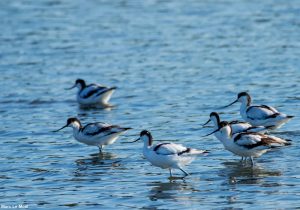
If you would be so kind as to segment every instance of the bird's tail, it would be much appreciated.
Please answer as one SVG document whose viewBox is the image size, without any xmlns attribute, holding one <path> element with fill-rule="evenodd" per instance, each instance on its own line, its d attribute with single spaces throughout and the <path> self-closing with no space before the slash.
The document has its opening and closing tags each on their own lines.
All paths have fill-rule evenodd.
<svg viewBox="0 0 300 210">
<path fill-rule="evenodd" d="M 97 96 L 102 95 L 113 90 L 117 89 L 118 88 L 114 86 L 114 87 L 107 88 L 97 94 Z"/>
<path fill-rule="evenodd" d="M 191 149 L 189 153 L 191 155 L 206 155 L 210 152 L 207 150 L 201 150 L 195 149 Z"/>
<path fill-rule="evenodd" d="M 284 145 L 287 145 L 285 146 L 290 145 L 292 144 L 292 140 L 290 139 L 283 139 L 285 140 Z"/>
<path fill-rule="evenodd" d="M 292 144 L 291 142 L 293 141 L 289 139 L 284 139 L 277 137 L 273 136 L 269 136 L 272 137 L 274 142 L 272 142 L 271 146 L 274 147 L 287 146 Z"/>
</svg>

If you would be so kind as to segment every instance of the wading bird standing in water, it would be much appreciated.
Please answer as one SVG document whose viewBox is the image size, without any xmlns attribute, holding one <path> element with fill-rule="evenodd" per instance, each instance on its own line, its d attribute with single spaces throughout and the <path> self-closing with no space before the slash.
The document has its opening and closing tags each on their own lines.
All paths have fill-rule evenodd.
<svg viewBox="0 0 300 210">
<path fill-rule="evenodd" d="M 243 157 L 241 159 L 249 157 L 251 160 L 252 165 L 254 166 L 253 157 L 259 157 L 265 153 L 269 150 L 274 147 L 278 147 L 286 145 L 291 145 L 290 140 L 286 140 L 273 136 L 259 133 L 251 132 L 244 132 L 233 134 L 232 129 L 229 123 L 225 121 L 220 123 L 219 128 L 214 131 L 206 136 L 210 135 L 214 133 L 218 133 L 219 139 L 227 150 L 237 155 Z"/>
<path fill-rule="evenodd" d="M 54 132 L 56 132 L 61 130 L 67 127 L 69 127 L 73 128 L 73 135 L 76 140 L 82 143 L 92 146 L 96 146 L 99 148 L 99 152 L 101 153 L 104 146 L 109 145 L 114 143 L 120 135 L 124 133 L 131 128 L 127 128 L 121 127 L 117 125 L 112 125 L 105 123 L 100 122 L 90 123 L 84 126 L 82 126 L 80 121 L 76 118 L 69 118 L 66 125 L 59 129 Z"/>
<path fill-rule="evenodd" d="M 169 143 L 160 143 L 156 145 L 153 145 L 153 139 L 151 134 L 148 130 L 144 130 L 140 133 L 140 137 L 133 142 L 139 141 L 137 140 L 142 140 L 144 144 L 143 150 L 143 154 L 146 159 L 153 165 L 165 169 L 169 169 L 170 177 L 172 177 L 172 169 L 180 169 L 187 177 L 188 173 L 182 167 L 190 163 L 194 160 L 196 156 L 204 154 L 209 152 L 204 150 L 200 150 L 189 148 L 179 144 Z"/>
</svg>

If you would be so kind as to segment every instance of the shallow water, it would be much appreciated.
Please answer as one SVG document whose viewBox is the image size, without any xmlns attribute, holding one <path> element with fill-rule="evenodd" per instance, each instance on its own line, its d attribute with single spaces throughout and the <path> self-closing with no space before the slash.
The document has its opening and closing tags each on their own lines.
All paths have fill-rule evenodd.
<svg viewBox="0 0 300 210">
<path fill-rule="evenodd" d="M 0 204 L 9 206 L 23 204 L 31 208 L 60 208 L 79 207 L 83 209 L 101 208 L 128 209 L 142 208 L 146 209 L 253 208 L 300 208 L 300 202 L 299 129 L 300 35 L 300 2 L 296 0 L 236 1 L 158 1 L 152 0 L 142 1 L 26 0 L 22 1 L 2 0 L 0 4 L 1 31 L 0 36 L 0 60 L 1 84 L 0 107 L 1 119 L 0 142 L 1 163 L 0 188 Z M 220 143 L 212 136 L 200 138 L 211 129 L 200 129 L 211 111 L 219 111 L 224 119 L 240 119 L 238 105 L 225 109 L 218 108 L 233 101 L 239 91 L 250 91 L 255 102 L 272 105 L 296 118 L 277 131 L 276 135 L 293 140 L 293 145 L 267 153 L 257 160 L 254 168 L 240 165 L 239 158 L 225 151 Z M 136 138 L 141 129 L 149 129 L 156 140 L 166 140 L 212 151 L 208 156 L 199 158 L 185 169 L 192 175 L 182 179 L 168 180 L 168 171 L 153 167 L 142 158 L 142 143 L 125 144 Z M 121 137 L 117 143 L 105 148 L 105 153 L 99 158 L 96 148 L 83 145 L 73 140 L 71 128 L 58 133 L 50 132 L 65 125 L 67 117 L 76 116 L 86 123 L 98 120 L 135 128 Z M 116 106 L 111 110 L 92 109 L 81 109 L 75 102 L 75 90 L 65 91 L 78 77 L 90 82 L 97 82 L 118 87 L 110 102 Z M 178 170 L 175 176 L 182 176 Z"/>
</svg>

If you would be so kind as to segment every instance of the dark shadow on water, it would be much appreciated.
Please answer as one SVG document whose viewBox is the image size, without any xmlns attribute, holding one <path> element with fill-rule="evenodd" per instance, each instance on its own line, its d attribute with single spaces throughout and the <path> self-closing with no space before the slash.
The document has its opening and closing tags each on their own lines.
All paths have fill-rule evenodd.
<svg viewBox="0 0 300 210">
<path fill-rule="evenodd" d="M 193 194 L 190 192 L 195 192 L 197 191 L 191 184 L 186 182 L 183 180 L 171 181 L 167 182 L 153 182 L 149 184 L 148 185 L 152 187 L 150 191 L 148 196 L 151 201 L 154 201 L 162 199 L 168 199 L 176 201 L 183 200 L 189 200 L 188 195 L 189 194 Z M 183 194 L 187 194 L 184 197 Z"/>
<path fill-rule="evenodd" d="M 111 111 L 113 109 L 117 107 L 114 105 L 109 104 L 104 106 L 100 105 L 79 105 L 79 110 L 84 111 L 99 110 Z"/>
<path fill-rule="evenodd" d="M 265 169 L 257 163 L 253 166 L 250 165 L 252 164 L 245 164 L 239 161 L 235 161 L 237 162 L 226 162 L 222 163 L 225 167 L 218 172 L 218 175 L 222 177 L 226 177 L 228 181 L 223 184 L 225 185 L 246 184 L 260 184 L 258 185 L 264 184 L 264 178 L 269 177 L 276 176 L 280 176 L 282 175 L 281 171 L 269 170 Z"/>
<path fill-rule="evenodd" d="M 74 177 L 76 177 L 71 180 L 74 181 L 81 181 L 82 179 L 86 180 L 87 179 L 93 182 L 97 180 L 101 180 L 102 175 L 106 175 L 112 171 L 110 170 L 121 166 L 121 159 L 115 154 L 107 152 L 103 152 L 105 153 L 99 154 L 100 153 L 90 154 L 90 157 L 78 159 L 75 161 L 77 168 L 74 172 Z"/>
<path fill-rule="evenodd" d="M 103 153 L 98 153 L 90 154 L 90 157 L 81 159 L 78 159 L 75 161 L 77 165 L 101 165 L 117 163 L 121 161 L 116 154 L 107 152 L 101 152 Z"/>
</svg>

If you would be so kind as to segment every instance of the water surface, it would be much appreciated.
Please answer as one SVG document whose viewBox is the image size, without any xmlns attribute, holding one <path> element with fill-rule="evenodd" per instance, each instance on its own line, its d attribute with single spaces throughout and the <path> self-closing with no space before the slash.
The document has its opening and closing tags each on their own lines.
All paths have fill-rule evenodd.
<svg viewBox="0 0 300 210">
<path fill-rule="evenodd" d="M 0 5 L 1 32 L 0 37 L 0 64 L 1 82 L 0 107 L 1 119 L 0 142 L 0 205 L 26 204 L 31 208 L 49 208 L 112 209 L 172 209 L 245 208 L 250 209 L 269 208 L 300 208 L 300 191 L 299 140 L 300 134 L 299 123 L 300 41 L 300 2 L 296 0 L 236 1 L 232 0 L 220 1 L 158 1 L 154 0 L 138 1 L 35 0 L 1 0 Z M 225 151 L 222 146 L 213 136 L 200 138 L 211 129 L 200 129 L 211 111 L 219 111 L 224 119 L 240 119 L 238 104 L 225 110 L 218 107 L 233 101 L 239 91 L 249 91 L 253 97 L 254 102 L 272 105 L 296 118 L 276 132 L 278 136 L 293 139 L 293 146 L 270 152 L 258 159 L 254 168 L 240 165 L 239 158 Z M 142 129 L 151 130 L 155 140 L 176 142 L 197 148 L 210 150 L 211 154 L 196 160 L 186 170 L 192 175 L 183 179 L 168 180 L 168 171 L 153 167 L 142 158 L 142 143 L 130 144 L 124 143 L 135 139 Z M 117 143 L 106 148 L 104 155 L 99 157 L 97 148 L 82 145 L 73 139 L 71 128 L 58 133 L 49 132 L 62 127 L 70 116 L 77 116 L 84 123 L 99 121 L 133 127 L 134 129 L 121 137 Z M 78 78 L 119 87 L 110 102 L 116 106 L 111 110 L 92 109 L 80 109 L 75 100 L 75 90 L 65 91 Z"/>
</svg>

